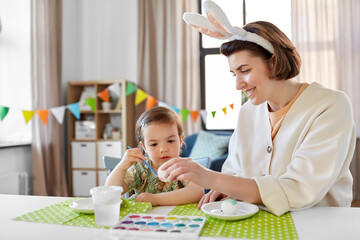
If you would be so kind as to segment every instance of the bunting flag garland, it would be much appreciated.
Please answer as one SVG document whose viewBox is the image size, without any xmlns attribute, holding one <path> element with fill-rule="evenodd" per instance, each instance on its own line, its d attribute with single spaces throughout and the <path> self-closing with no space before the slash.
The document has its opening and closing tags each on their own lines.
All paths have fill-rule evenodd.
<svg viewBox="0 0 360 240">
<path fill-rule="evenodd" d="M 203 122 L 206 123 L 207 115 L 207 111 L 203 109 L 199 110 L 180 109 L 174 106 L 169 105 L 166 103 L 162 102 L 140 89 L 135 85 L 132 83 L 127 82 L 126 91 L 126 96 L 130 96 L 129 95 L 136 92 L 135 102 L 135 106 L 146 100 L 146 110 L 150 109 L 151 108 L 156 105 L 160 106 L 167 107 L 173 110 L 177 113 L 181 115 L 183 123 L 184 122 L 188 121 L 187 120 L 188 115 L 190 114 L 192 119 L 193 119 L 193 123 L 197 121 L 199 115 L 200 115 Z M 223 111 L 226 116 L 227 114 L 227 107 L 225 107 L 221 109 Z M 214 119 L 217 111 L 212 111 L 211 114 Z M 233 103 L 229 105 L 230 109 L 234 110 L 234 103 Z"/>
<path fill-rule="evenodd" d="M 192 118 L 194 123 L 197 121 L 199 115 L 199 111 L 195 110 L 191 110 L 193 111 L 190 111 L 190 114 Z"/>
<path fill-rule="evenodd" d="M 149 95 L 148 96 L 146 106 L 146 110 L 147 110 L 151 108 L 157 104 L 157 99 Z"/>
<path fill-rule="evenodd" d="M 105 102 L 110 102 L 110 100 L 109 91 L 107 87 L 106 89 L 105 89 L 97 94 L 97 96 Z"/>
<path fill-rule="evenodd" d="M 171 109 L 177 113 L 181 112 L 180 111 L 180 109 L 173 106 L 170 106 L 170 110 Z"/>
<path fill-rule="evenodd" d="M 26 124 L 28 124 L 28 123 L 32 118 L 35 112 L 36 111 L 30 111 L 24 110 L 22 111 L 23 113 Z"/>
<path fill-rule="evenodd" d="M 115 83 L 111 85 L 106 89 L 108 89 L 115 94 L 120 97 L 121 95 L 121 91 L 119 83 Z"/>
<path fill-rule="evenodd" d="M 185 123 L 187 120 L 188 114 L 189 116 L 190 111 L 186 109 L 182 109 L 181 108 L 180 113 L 182 117 L 182 121 Z"/>
<path fill-rule="evenodd" d="M 36 114 L 37 114 L 45 127 L 46 124 L 48 119 L 49 111 L 50 110 L 44 109 L 40 110 L 36 110 Z"/>
<path fill-rule="evenodd" d="M 206 123 L 207 119 L 208 111 L 204 109 L 198 110 L 192 110 L 181 108 L 181 109 L 161 101 L 150 95 L 144 91 L 140 89 L 134 84 L 130 82 L 126 82 L 126 96 L 129 96 L 131 94 L 136 93 L 135 100 L 135 105 L 139 105 L 141 103 L 146 100 L 146 110 L 147 110 L 157 105 L 169 108 L 173 110 L 180 115 L 183 122 L 185 123 L 190 113 L 190 116 L 195 124 L 199 117 L 200 114 L 201 120 Z M 76 102 L 63 106 L 56 107 L 49 109 L 40 109 L 32 111 L 22 110 L 22 111 L 26 124 L 32 119 L 35 113 L 38 115 L 44 126 L 46 125 L 49 117 L 50 111 L 54 117 L 55 117 L 59 124 L 63 123 L 66 108 L 68 108 L 78 121 L 81 117 L 80 106 L 80 102 Z M 97 93 L 97 97 L 98 97 L 105 102 L 110 102 L 111 92 L 119 97 L 121 96 L 121 87 L 119 83 L 115 83 L 110 85 L 102 91 Z M 96 98 L 90 97 L 85 100 L 85 104 L 89 106 L 94 113 L 96 110 Z M 0 105 L 0 121 L 4 120 L 11 108 Z M 223 107 L 225 108 L 221 108 L 225 115 L 227 115 L 227 107 Z M 217 111 L 211 111 L 212 117 L 215 118 Z M 234 102 L 227 106 L 234 110 Z M 111 96 L 115 97 L 114 95 Z"/>
<path fill-rule="evenodd" d="M 207 111 L 203 109 L 201 110 L 200 111 L 200 115 L 203 122 L 206 123 L 207 115 Z"/>
<path fill-rule="evenodd" d="M 160 106 L 170 108 L 169 105 L 161 101 L 158 101 L 158 106 Z"/>
<path fill-rule="evenodd" d="M 9 108 L 4 106 L 0 106 L 0 120 L 2 121 L 5 117 L 9 111 Z"/>
<path fill-rule="evenodd" d="M 126 90 L 126 96 L 128 96 L 133 93 L 136 92 L 137 88 L 133 83 L 127 83 Z"/>
<path fill-rule="evenodd" d="M 147 97 L 147 94 L 143 91 L 139 89 L 138 89 L 136 93 L 135 101 L 135 105 L 137 105 L 144 101 Z"/>
<path fill-rule="evenodd" d="M 75 103 L 67 105 L 68 108 L 78 121 L 80 118 L 80 103 L 78 102 Z"/>
<path fill-rule="evenodd" d="M 95 101 L 97 100 L 94 98 L 89 98 L 85 100 L 85 103 L 90 106 L 93 112 L 97 111 L 96 110 Z"/>
<path fill-rule="evenodd" d="M 215 118 L 216 111 L 212 111 L 211 113 L 212 113 L 213 118 Z"/>
<path fill-rule="evenodd" d="M 63 122 L 65 111 L 66 107 L 65 106 L 61 106 L 59 107 L 51 108 L 50 110 L 51 112 L 57 120 L 59 124 L 62 124 Z"/>
</svg>

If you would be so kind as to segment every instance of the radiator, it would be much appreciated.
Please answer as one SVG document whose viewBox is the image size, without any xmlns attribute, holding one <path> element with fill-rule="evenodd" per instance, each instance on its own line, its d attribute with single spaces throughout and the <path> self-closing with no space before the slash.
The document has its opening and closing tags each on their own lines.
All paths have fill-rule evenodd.
<svg viewBox="0 0 360 240">
<path fill-rule="evenodd" d="M 23 195 L 27 195 L 28 193 L 28 183 L 29 181 L 27 172 L 13 172 L 11 173 L 6 173 L 0 174 L 0 194 L 10 194 Z"/>
</svg>

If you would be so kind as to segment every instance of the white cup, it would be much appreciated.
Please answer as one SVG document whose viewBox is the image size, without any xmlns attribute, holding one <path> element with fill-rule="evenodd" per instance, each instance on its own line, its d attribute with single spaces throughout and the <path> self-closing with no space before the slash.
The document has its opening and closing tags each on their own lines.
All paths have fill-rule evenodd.
<svg viewBox="0 0 360 240">
<path fill-rule="evenodd" d="M 97 226 L 113 226 L 119 221 L 120 207 L 122 201 L 121 196 L 123 189 L 121 186 L 98 186 L 100 187 L 95 187 L 90 190 L 90 195 L 91 193 L 94 206 L 95 221 Z"/>
</svg>

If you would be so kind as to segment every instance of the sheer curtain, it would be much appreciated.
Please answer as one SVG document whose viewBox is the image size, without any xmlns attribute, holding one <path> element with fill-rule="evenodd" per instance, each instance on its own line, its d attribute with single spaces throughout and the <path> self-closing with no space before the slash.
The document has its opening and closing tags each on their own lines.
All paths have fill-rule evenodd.
<svg viewBox="0 0 360 240">
<path fill-rule="evenodd" d="M 293 42 L 298 49 L 302 57 L 303 63 L 299 80 L 302 82 L 318 82 L 330 88 L 341 90 L 346 93 L 352 103 L 354 118 L 356 124 L 358 141 L 351 167 L 351 171 L 354 178 L 354 199 L 360 199 L 360 144 L 359 140 L 360 134 L 360 94 L 358 93 L 360 89 L 360 28 L 357 26 L 360 21 L 360 1 L 356 0 L 349 0 L 345 1 L 337 0 L 292 0 L 292 18 Z"/>
<path fill-rule="evenodd" d="M 199 48 L 199 33 L 190 28 L 182 19 L 183 13 L 187 11 L 198 12 L 198 1 L 190 0 L 178 0 L 174 1 L 164 0 L 139 0 L 139 38 L 138 57 L 139 61 L 138 66 L 138 83 L 140 88 L 160 101 L 177 108 L 185 108 L 191 110 L 200 109 Z M 186 135 L 200 130 L 200 117 L 195 125 L 189 115 L 185 127 Z"/>
<path fill-rule="evenodd" d="M 61 91 L 61 44 L 62 0 L 31 0 L 31 60 L 33 109 L 48 109 L 62 105 L 60 101 Z M 62 126 L 57 123 L 56 119 L 49 114 L 48 122 L 45 126 L 39 121 L 32 121 L 33 140 L 32 143 L 34 177 L 33 182 L 34 195 L 68 196 L 66 180 L 63 141 Z"/>
</svg>

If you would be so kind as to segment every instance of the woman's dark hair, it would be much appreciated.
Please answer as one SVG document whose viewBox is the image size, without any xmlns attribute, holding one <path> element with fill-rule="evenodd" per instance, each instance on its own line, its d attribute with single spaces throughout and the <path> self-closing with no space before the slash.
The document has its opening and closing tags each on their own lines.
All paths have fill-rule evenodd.
<svg viewBox="0 0 360 240">
<path fill-rule="evenodd" d="M 295 47 L 286 35 L 279 29 L 271 23 L 263 21 L 259 21 L 257 22 L 249 23 L 242 28 L 245 30 L 254 33 L 264 38 L 270 42 L 274 49 L 274 54 L 272 54 L 261 46 L 251 42 L 239 40 L 230 41 L 222 44 L 220 48 L 220 52 L 227 57 L 238 51 L 246 50 L 255 56 L 260 57 L 266 62 L 269 62 L 272 57 L 274 57 L 274 66 L 270 78 L 278 80 L 285 80 L 293 78 L 299 74 L 301 65 L 301 58 Z"/>
</svg>

